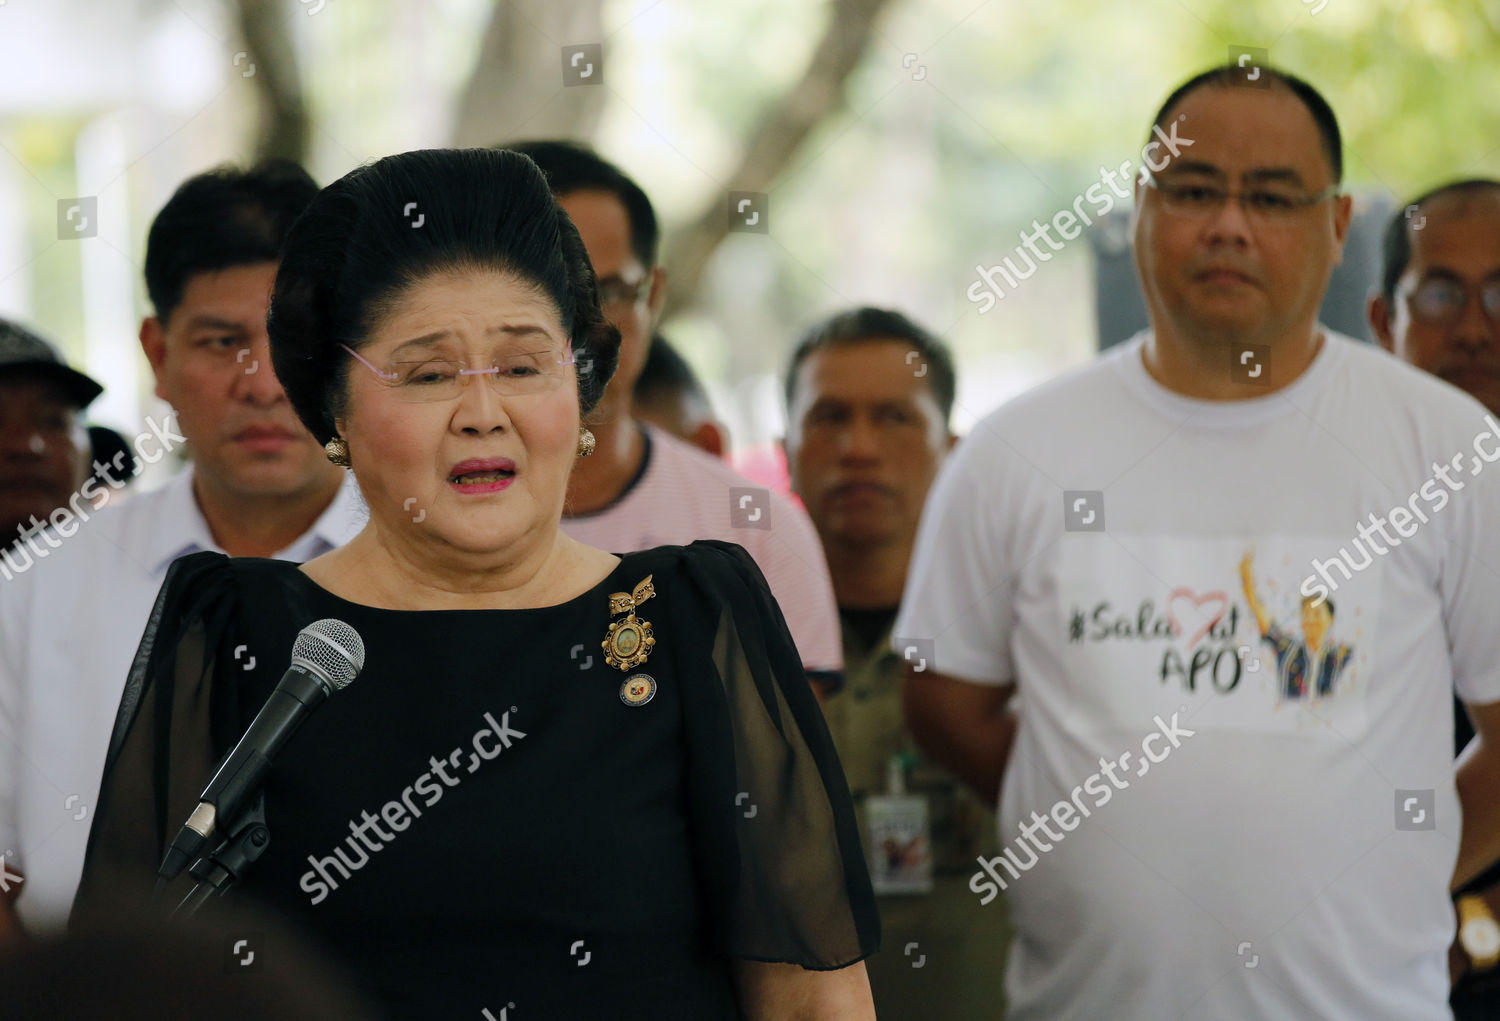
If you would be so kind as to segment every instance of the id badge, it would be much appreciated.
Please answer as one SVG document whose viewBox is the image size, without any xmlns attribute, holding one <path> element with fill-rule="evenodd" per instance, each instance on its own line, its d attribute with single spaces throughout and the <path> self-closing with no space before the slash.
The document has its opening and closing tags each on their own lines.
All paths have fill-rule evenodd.
<svg viewBox="0 0 1500 1021">
<path fill-rule="evenodd" d="M 932 892 L 933 887 L 933 868 L 927 798 L 922 795 L 869 795 L 864 804 L 867 852 L 873 889 L 876 894 L 908 894 Z"/>
</svg>

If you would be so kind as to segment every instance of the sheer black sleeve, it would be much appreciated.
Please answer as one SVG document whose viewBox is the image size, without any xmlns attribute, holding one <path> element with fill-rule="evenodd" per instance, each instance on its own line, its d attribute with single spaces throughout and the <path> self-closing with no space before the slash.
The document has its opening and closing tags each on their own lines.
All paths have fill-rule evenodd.
<svg viewBox="0 0 1500 1021">
<path fill-rule="evenodd" d="M 216 663 L 222 661 L 238 599 L 228 557 L 204 551 L 178 560 L 170 567 L 131 666 L 110 741 L 79 889 L 69 924 L 76 928 L 97 920 L 146 910 L 155 875 L 170 840 L 196 805 L 199 793 L 237 729 L 239 713 L 230 684 L 216 683 Z"/>
<path fill-rule="evenodd" d="M 708 891 L 716 950 L 735 959 L 792 963 L 818 971 L 845 967 L 876 951 L 879 941 L 878 916 L 845 778 L 828 731 L 785 622 L 757 565 L 739 545 L 701 540 L 684 549 L 684 566 L 691 585 L 689 623 L 712 648 L 709 662 L 681 663 L 692 818 L 700 871 Z"/>
</svg>

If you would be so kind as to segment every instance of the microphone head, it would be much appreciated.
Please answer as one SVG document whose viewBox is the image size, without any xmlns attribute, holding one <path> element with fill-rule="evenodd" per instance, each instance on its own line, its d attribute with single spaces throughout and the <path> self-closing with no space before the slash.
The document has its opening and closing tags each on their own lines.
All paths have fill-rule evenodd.
<svg viewBox="0 0 1500 1021">
<path fill-rule="evenodd" d="M 335 691 L 344 688 L 363 668 L 365 657 L 364 643 L 356 630 L 340 619 L 326 618 L 314 622 L 302 629 L 295 640 L 292 652 L 292 662 L 308 668 L 317 675 L 327 680 Z"/>
</svg>

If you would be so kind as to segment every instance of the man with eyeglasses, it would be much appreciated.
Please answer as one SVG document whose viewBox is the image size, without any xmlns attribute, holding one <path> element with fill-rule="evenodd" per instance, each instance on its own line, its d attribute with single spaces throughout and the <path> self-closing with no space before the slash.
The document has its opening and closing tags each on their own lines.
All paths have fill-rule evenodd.
<svg viewBox="0 0 1500 1021">
<path fill-rule="evenodd" d="M 531 141 L 505 146 L 529 156 L 543 172 L 559 202 L 577 227 L 595 272 L 600 302 L 607 317 L 622 332 L 619 365 L 599 403 L 585 423 L 597 439 L 593 454 L 576 462 L 569 484 L 561 530 L 586 544 L 620 553 L 705 539 L 729 540 L 744 547 L 760 568 L 787 622 L 811 681 L 821 696 L 838 687 L 843 677 L 839 622 L 832 584 L 816 532 L 806 514 L 784 497 L 739 475 L 729 465 L 634 415 L 633 390 L 644 366 L 665 296 L 666 272 L 656 259 L 659 236 L 655 213 L 645 192 L 619 169 L 583 145 L 561 141 Z"/>
<path fill-rule="evenodd" d="M 1500 415 L 1500 180 L 1470 179 L 1442 185 L 1410 201 L 1391 220 L 1384 239 L 1382 275 L 1378 291 L 1370 297 L 1366 313 L 1381 346 L 1402 359 L 1460 388 Z M 1452 1005 L 1459 1020 L 1500 1017 L 1500 982 L 1494 971 L 1500 960 L 1500 885 L 1500 874 L 1492 869 L 1459 898 L 1460 930 L 1449 957 L 1454 977 L 1469 976 L 1454 992 Z M 1475 734 L 1462 705 L 1455 703 L 1455 749 L 1461 753 Z"/>
<path fill-rule="evenodd" d="M 1445 957 L 1455 926 L 1449 891 L 1500 855 L 1500 532 L 1492 524 L 1500 472 L 1465 470 L 1446 505 L 1417 521 L 1407 500 L 1483 428 L 1481 406 L 1392 358 L 1319 325 L 1316 315 L 1350 223 L 1336 116 L 1311 85 L 1268 67 L 1228 65 L 1195 76 L 1170 95 L 1153 122 L 1158 129 L 1177 122 L 1195 145 L 1137 184 L 1132 239 L 1151 327 L 1090 365 L 1018 397 L 980 423 L 945 464 L 925 510 L 894 643 L 924 655 L 905 678 L 906 715 L 920 744 L 999 806 L 1001 856 L 980 860 L 969 886 L 983 905 L 1005 891 L 1016 931 L 1007 966 L 1007 994 L 1014 1021 L 1193 1018 L 1439 1021 L 1448 1017 Z M 1319 599 L 1313 567 L 1389 527 L 1403 536 L 1338 577 L 1339 637 L 1348 657 L 1337 683 L 1310 697 L 1283 699 L 1263 630 L 1289 633 Z M 1450 743 L 1452 690 L 1469 704 L 1482 738 L 1455 778 Z"/>
<path fill-rule="evenodd" d="M 1367 315 L 1382 348 L 1467 392 L 1500 415 L 1500 180 L 1474 179 L 1447 184 L 1416 198 L 1393 217 L 1384 238 L 1382 278 L 1379 291 L 1369 299 Z"/>
</svg>

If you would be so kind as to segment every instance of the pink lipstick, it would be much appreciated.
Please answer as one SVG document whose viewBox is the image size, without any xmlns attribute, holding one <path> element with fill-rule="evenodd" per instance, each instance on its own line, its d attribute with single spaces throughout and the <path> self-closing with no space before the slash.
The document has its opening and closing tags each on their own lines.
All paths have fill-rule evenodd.
<svg viewBox="0 0 1500 1021">
<path fill-rule="evenodd" d="M 515 462 L 508 458 L 489 458 L 485 459 L 471 459 L 460 462 L 451 468 L 447 481 L 454 490 L 462 493 L 479 495 L 501 491 L 513 482 L 515 475 Z"/>
</svg>

